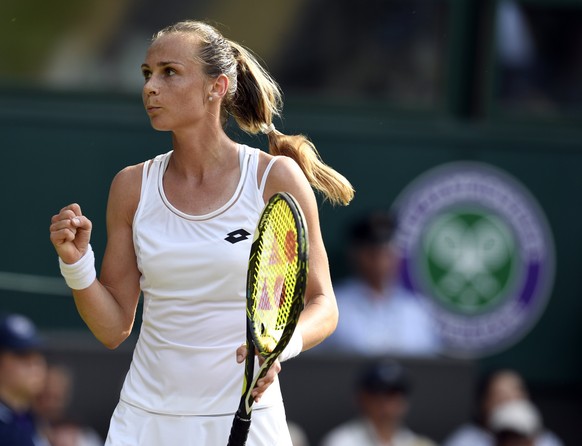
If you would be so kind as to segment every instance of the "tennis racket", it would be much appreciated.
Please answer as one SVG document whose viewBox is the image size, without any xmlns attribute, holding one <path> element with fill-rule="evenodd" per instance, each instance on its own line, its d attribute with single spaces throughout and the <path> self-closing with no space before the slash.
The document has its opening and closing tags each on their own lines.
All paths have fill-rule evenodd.
<svg viewBox="0 0 582 446">
<path fill-rule="evenodd" d="M 245 371 L 242 395 L 239 406 L 234 418 L 227 446 L 244 446 L 249 433 L 253 400 L 251 393 L 259 379 L 263 377 L 277 358 L 287 345 L 294 331 L 303 308 L 308 268 L 308 244 L 307 229 L 302 211 L 296 201 L 290 194 L 282 192 L 276 194 L 269 200 L 261 214 L 255 233 L 251 249 L 247 276 L 246 343 L 248 352 L 245 362 Z M 254 373 L 255 349 L 265 360 L 255 376 Z"/>
</svg>

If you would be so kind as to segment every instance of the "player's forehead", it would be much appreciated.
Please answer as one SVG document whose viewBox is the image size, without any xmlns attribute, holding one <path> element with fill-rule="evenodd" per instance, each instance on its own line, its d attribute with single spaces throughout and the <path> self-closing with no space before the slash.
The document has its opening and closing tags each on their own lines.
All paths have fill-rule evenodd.
<svg viewBox="0 0 582 446">
<path fill-rule="evenodd" d="M 199 47 L 199 39 L 194 33 L 176 32 L 161 36 L 154 41 L 147 50 L 144 63 L 148 65 L 156 65 L 161 62 L 170 61 L 175 61 L 183 64 L 195 62 Z"/>
</svg>

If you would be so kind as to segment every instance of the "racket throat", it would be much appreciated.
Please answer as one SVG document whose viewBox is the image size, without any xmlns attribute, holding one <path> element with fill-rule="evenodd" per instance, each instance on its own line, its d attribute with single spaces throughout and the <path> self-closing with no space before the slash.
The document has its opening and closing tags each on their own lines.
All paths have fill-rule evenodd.
<svg viewBox="0 0 582 446">
<path fill-rule="evenodd" d="M 254 399 L 252 395 L 252 390 L 255 388 L 257 381 L 265 375 L 270 367 L 274 361 L 265 360 L 254 377 L 250 384 L 248 393 L 246 396 L 244 401 L 246 413 L 250 414 L 252 410 L 252 406 L 254 402 Z"/>
</svg>

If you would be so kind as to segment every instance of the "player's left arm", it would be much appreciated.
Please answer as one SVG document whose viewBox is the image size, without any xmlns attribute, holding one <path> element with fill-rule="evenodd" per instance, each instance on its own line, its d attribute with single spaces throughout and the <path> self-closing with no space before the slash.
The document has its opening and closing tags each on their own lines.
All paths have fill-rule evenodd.
<svg viewBox="0 0 582 446">
<path fill-rule="evenodd" d="M 301 333 L 303 341 L 303 350 L 307 350 L 317 345 L 333 333 L 337 325 L 338 319 L 338 310 L 332 284 L 327 255 L 320 227 L 317 201 L 313 190 L 302 171 L 295 161 L 287 157 L 281 156 L 274 164 L 268 176 L 264 193 L 265 202 L 277 192 L 288 192 L 296 199 L 304 213 L 308 228 L 309 246 L 309 268 L 305 299 L 305 306 L 296 329 Z"/>
<path fill-rule="evenodd" d="M 270 197 L 278 192 L 289 192 L 299 204 L 304 214 L 308 228 L 309 246 L 309 267 L 307 285 L 305 295 L 305 306 L 295 330 L 301 334 L 304 351 L 316 346 L 332 334 L 338 323 L 338 309 L 332 285 L 327 255 L 320 228 L 318 209 L 316 198 L 314 192 L 302 171 L 295 161 L 287 157 L 281 156 L 274 164 L 270 171 L 266 184 L 263 199 L 267 202 Z M 256 402 L 260 400 L 265 391 L 274 381 L 281 368 L 281 363 L 277 360 L 262 379 L 258 380 L 257 385 L 252 394 Z M 243 344 L 237 351 L 237 362 L 243 362 L 246 355 L 246 348 Z M 261 162 L 263 170 L 268 161 L 269 155 L 263 153 L 263 158 Z"/>
</svg>

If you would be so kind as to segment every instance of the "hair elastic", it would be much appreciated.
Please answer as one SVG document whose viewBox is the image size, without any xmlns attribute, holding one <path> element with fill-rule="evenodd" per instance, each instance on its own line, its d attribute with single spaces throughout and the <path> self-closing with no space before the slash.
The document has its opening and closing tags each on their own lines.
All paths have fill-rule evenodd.
<svg viewBox="0 0 582 446">
<path fill-rule="evenodd" d="M 269 123 L 271 124 L 261 124 L 261 132 L 264 134 L 268 134 L 276 130 L 276 129 L 273 123 Z"/>
</svg>

